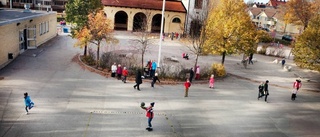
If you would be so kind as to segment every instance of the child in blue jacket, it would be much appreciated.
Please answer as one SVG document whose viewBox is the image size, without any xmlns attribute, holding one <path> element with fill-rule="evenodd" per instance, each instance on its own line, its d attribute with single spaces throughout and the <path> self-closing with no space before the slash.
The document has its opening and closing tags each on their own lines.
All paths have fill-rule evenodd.
<svg viewBox="0 0 320 137">
<path fill-rule="evenodd" d="M 24 100 L 25 104 L 26 116 L 28 113 L 28 108 L 30 110 L 34 105 L 34 104 L 31 100 L 30 95 L 29 97 L 27 92 L 25 93 L 24 94 Z"/>
</svg>

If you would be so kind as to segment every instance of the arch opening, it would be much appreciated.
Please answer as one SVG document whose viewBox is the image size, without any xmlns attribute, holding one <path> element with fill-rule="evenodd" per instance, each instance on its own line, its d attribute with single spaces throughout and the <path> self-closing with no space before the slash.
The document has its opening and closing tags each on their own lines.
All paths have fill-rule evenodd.
<svg viewBox="0 0 320 137">
<path fill-rule="evenodd" d="M 133 31 L 146 31 L 147 29 L 147 18 L 145 14 L 140 12 L 134 15 L 133 26 Z"/>
<path fill-rule="evenodd" d="M 161 19 L 162 15 L 161 14 L 158 14 L 154 15 L 152 19 L 152 23 L 151 32 L 160 32 L 161 30 Z M 164 28 L 164 23 L 163 26 Z"/>
<path fill-rule="evenodd" d="M 114 25 L 114 29 L 117 30 L 127 30 L 128 16 L 126 12 L 122 11 L 118 11 L 115 15 Z"/>
</svg>

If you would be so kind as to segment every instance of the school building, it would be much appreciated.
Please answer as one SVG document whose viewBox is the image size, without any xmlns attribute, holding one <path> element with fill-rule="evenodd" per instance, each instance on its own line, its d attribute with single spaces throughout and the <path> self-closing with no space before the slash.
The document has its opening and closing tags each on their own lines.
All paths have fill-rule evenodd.
<svg viewBox="0 0 320 137">
<path fill-rule="evenodd" d="M 0 70 L 8 64 L 20 54 L 29 49 L 34 49 L 57 35 L 56 31 L 57 29 L 57 17 L 56 12 L 38 11 L 34 11 L 27 8 L 25 10 L 19 9 L 0 9 L 0 66 Z"/>
</svg>

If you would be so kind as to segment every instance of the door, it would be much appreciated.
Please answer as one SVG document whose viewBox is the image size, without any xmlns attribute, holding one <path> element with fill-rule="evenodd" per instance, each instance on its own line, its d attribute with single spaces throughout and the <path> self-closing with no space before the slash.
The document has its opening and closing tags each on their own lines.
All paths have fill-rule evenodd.
<svg viewBox="0 0 320 137">
<path fill-rule="evenodd" d="M 19 49 L 20 53 L 23 53 L 27 48 L 27 44 L 26 39 L 27 29 L 22 29 L 24 30 L 20 30 L 19 33 Z"/>
<path fill-rule="evenodd" d="M 37 48 L 36 45 L 36 26 L 32 27 L 27 28 L 27 48 L 29 49 L 33 49 Z"/>
</svg>

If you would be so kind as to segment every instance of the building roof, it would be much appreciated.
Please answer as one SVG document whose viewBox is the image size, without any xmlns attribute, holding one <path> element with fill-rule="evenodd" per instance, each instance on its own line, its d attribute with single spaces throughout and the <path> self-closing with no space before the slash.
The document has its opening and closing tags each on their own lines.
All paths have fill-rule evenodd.
<svg viewBox="0 0 320 137">
<path fill-rule="evenodd" d="M 286 0 L 270 0 L 268 3 L 269 6 L 278 7 L 276 6 L 285 5 L 286 4 Z"/>
<path fill-rule="evenodd" d="M 273 17 L 278 13 L 281 12 L 279 10 L 275 9 L 264 9 L 264 13 L 266 14 L 268 18 L 272 18 Z"/>
<path fill-rule="evenodd" d="M 279 17 L 275 15 L 281 14 L 280 13 L 281 11 L 277 9 L 267 8 L 257 8 L 251 7 L 247 9 L 250 10 L 252 14 L 256 16 L 257 15 L 258 15 L 263 12 L 264 13 L 266 14 L 268 18 Z"/>
<path fill-rule="evenodd" d="M 263 9 L 259 8 L 251 7 L 248 9 L 250 10 L 252 14 L 256 16 L 256 15 L 260 14 Z"/>
<path fill-rule="evenodd" d="M 7 24 L 11 24 L 12 23 L 26 20 L 30 19 L 34 19 L 32 18 L 37 17 L 49 14 L 57 14 L 54 12 L 55 13 L 51 12 L 39 11 L 23 12 L 25 10 L 19 9 L 0 9 L 0 26 Z"/>
<path fill-rule="evenodd" d="M 106 6 L 122 7 L 131 8 L 149 9 L 158 10 L 162 10 L 163 0 L 102 0 L 102 4 Z M 166 11 L 181 12 L 186 13 L 186 9 L 183 4 L 182 1 L 179 1 L 167 0 L 165 5 L 165 9 Z"/>
</svg>

